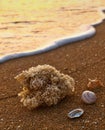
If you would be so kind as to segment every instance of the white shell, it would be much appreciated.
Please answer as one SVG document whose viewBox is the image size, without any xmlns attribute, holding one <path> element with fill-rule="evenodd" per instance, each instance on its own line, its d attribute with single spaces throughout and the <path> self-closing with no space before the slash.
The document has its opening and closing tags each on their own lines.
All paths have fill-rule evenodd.
<svg viewBox="0 0 105 130">
<path fill-rule="evenodd" d="M 81 98 L 84 103 L 88 104 L 92 104 L 96 102 L 96 96 L 94 92 L 86 90 L 86 92 L 85 90 L 82 94 L 82 97 Z"/>
<path fill-rule="evenodd" d="M 73 118 L 77 118 L 83 115 L 84 111 L 84 110 L 80 108 L 76 108 L 78 109 L 75 109 L 71 111 L 68 113 L 68 117 L 72 119 Z"/>
</svg>

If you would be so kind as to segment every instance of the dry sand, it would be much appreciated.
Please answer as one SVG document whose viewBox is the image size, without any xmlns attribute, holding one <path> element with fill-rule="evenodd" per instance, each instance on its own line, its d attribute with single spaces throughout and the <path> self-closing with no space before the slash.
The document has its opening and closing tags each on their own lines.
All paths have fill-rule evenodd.
<svg viewBox="0 0 105 130">
<path fill-rule="evenodd" d="M 97 77 L 99 79 L 105 84 L 105 28 L 105 22 L 96 27 L 98 33 L 93 37 L 89 39 L 64 46 L 52 51 L 43 54 L 16 59 L 0 64 L 0 129 L 3 130 L 105 130 L 105 87 L 101 88 L 96 91 L 97 98 L 97 102 L 92 105 L 85 105 L 81 100 L 81 94 L 86 88 L 87 83 L 89 78 L 93 79 Z M 38 109 L 31 111 L 24 107 L 22 105 L 17 95 L 17 93 L 21 91 L 21 87 L 13 77 L 18 74 L 23 70 L 27 69 L 33 66 L 39 65 L 40 64 L 49 64 L 55 67 L 62 72 L 71 76 L 75 79 L 76 83 L 75 88 L 76 86 L 76 91 L 74 96 L 65 98 L 62 102 L 55 106 L 49 107 L 41 107 Z M 67 117 L 68 112 L 76 108 L 82 108 L 85 112 L 83 116 L 77 119 L 72 120 Z"/>
</svg>

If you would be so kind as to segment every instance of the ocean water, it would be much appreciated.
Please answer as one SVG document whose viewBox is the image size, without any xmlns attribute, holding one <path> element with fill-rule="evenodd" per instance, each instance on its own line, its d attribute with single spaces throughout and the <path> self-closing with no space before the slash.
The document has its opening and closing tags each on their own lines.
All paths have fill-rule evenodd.
<svg viewBox="0 0 105 130">
<path fill-rule="evenodd" d="M 2 63 L 8 60 L 15 58 L 42 53 L 48 51 L 49 51 L 65 44 L 69 44 L 77 41 L 92 37 L 96 32 L 95 28 L 92 26 L 94 25 L 102 23 L 103 19 L 105 19 L 105 15 L 103 12 L 105 5 L 105 4 L 104 0 L 80 0 L 82 1 L 74 0 L 66 0 L 62 3 L 61 0 L 30 0 L 30 2 L 23 0 L 16 1 L 12 0 L 1 0 L 0 9 L 0 63 Z"/>
</svg>

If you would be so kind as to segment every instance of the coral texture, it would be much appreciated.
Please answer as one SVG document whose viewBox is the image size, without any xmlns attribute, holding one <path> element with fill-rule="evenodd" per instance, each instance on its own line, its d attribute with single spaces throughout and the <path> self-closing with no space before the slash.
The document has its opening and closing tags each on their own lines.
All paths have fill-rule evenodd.
<svg viewBox="0 0 105 130">
<path fill-rule="evenodd" d="M 42 105 L 47 105 L 49 106 L 57 104 L 58 102 L 62 100 L 65 96 L 70 95 L 74 92 L 75 89 L 74 88 L 75 83 L 73 78 L 67 75 L 65 75 L 61 73 L 53 67 L 45 64 L 46 65 L 37 65 L 39 66 L 29 68 L 29 70 L 24 71 L 15 77 L 20 83 L 23 87 L 23 91 L 18 94 L 21 98 L 21 103 L 22 101 L 23 105 L 30 109 L 32 109 Z"/>
</svg>

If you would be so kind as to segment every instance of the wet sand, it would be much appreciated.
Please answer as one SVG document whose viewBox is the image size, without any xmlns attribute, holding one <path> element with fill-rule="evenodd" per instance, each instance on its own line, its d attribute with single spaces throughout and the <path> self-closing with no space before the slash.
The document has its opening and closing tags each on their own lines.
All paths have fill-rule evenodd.
<svg viewBox="0 0 105 130">
<path fill-rule="evenodd" d="M 0 129 L 5 130 L 15 130 L 13 129 L 20 130 L 62 130 L 105 130 L 105 87 L 99 89 L 95 92 L 97 96 L 97 100 L 95 104 L 91 105 L 85 105 L 81 100 L 81 93 L 88 88 L 86 86 L 89 78 L 93 79 L 97 77 L 99 79 L 105 84 L 105 28 L 105 21 L 96 27 L 97 32 L 96 35 L 89 39 L 78 42 L 72 44 L 66 45 L 52 51 L 37 55 L 11 60 L 0 65 Z M 55 106 L 49 107 L 41 107 L 32 111 L 27 110 L 27 108 L 23 107 L 17 95 L 17 93 L 21 91 L 21 87 L 13 77 L 18 74 L 23 70 L 27 69 L 33 66 L 39 65 L 40 64 L 49 64 L 55 67 L 62 72 L 71 76 L 75 79 L 76 85 L 76 91 L 74 96 L 65 98 L 62 102 Z M 85 112 L 83 116 L 77 119 L 72 120 L 67 117 L 68 112 L 76 108 L 82 108 Z"/>
</svg>

